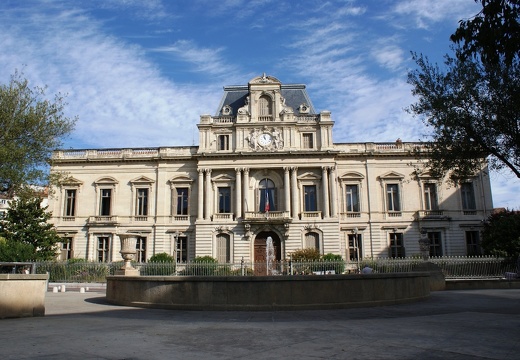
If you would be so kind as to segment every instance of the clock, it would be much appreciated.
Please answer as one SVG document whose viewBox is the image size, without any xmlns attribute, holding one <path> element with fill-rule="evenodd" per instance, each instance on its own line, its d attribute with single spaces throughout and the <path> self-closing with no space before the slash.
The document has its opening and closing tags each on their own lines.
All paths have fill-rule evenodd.
<svg viewBox="0 0 520 360">
<path fill-rule="evenodd" d="M 272 138 L 270 134 L 267 133 L 263 133 L 259 135 L 258 140 L 258 144 L 264 147 L 268 146 L 272 142 Z"/>
</svg>

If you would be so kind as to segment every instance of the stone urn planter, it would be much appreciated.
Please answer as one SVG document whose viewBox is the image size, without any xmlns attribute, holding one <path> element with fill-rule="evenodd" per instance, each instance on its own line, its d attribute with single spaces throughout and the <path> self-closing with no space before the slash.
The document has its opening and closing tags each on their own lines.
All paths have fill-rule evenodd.
<svg viewBox="0 0 520 360">
<path fill-rule="evenodd" d="M 136 248 L 137 238 L 141 234 L 133 233 L 123 233 L 121 234 L 116 234 L 119 236 L 121 243 L 121 248 L 120 252 L 124 261 L 124 265 L 120 269 L 116 270 L 115 275 L 135 276 L 139 276 L 139 270 L 134 268 L 131 263 L 132 260 L 134 260 L 136 253 Z"/>
</svg>

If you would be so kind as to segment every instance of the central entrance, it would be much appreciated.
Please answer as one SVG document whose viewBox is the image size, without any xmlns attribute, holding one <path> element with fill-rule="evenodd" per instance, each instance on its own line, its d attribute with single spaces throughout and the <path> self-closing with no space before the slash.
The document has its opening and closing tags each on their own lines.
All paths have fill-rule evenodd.
<svg viewBox="0 0 520 360">
<path fill-rule="evenodd" d="M 266 241 L 269 236 L 272 238 L 274 250 L 275 260 L 275 268 L 277 268 L 280 263 L 281 257 L 281 244 L 279 236 L 275 232 L 269 231 L 262 231 L 256 236 L 254 244 L 254 274 L 262 276 L 263 275 L 267 275 L 266 258 Z"/>
</svg>

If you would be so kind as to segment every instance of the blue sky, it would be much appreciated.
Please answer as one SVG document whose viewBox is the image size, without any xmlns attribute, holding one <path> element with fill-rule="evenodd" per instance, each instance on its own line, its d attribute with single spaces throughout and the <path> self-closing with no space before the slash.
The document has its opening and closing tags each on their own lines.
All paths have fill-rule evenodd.
<svg viewBox="0 0 520 360">
<path fill-rule="evenodd" d="M 391 142 L 400 137 L 404 142 L 426 139 L 426 131 L 421 122 L 403 111 L 414 101 L 406 80 L 408 71 L 415 67 L 409 52 L 425 53 L 431 60 L 441 63 L 443 54 L 450 52 L 449 36 L 456 29 L 459 20 L 475 15 L 481 7 L 472 0 L 135 0 L 2 0 L 0 4 L 0 81 L 6 83 L 15 69 L 22 70 L 33 85 L 47 85 L 49 96 L 59 92 L 67 94 L 67 115 L 79 117 L 75 132 L 65 143 L 64 148 L 152 147 L 198 144 L 197 124 L 201 114 L 215 114 L 224 85 L 245 85 L 250 79 L 263 73 L 277 77 L 284 83 L 304 83 L 317 111 L 330 110 L 335 123 L 334 142 Z M 492 173 L 494 205 L 520 208 L 520 182 L 511 173 Z"/>
</svg>

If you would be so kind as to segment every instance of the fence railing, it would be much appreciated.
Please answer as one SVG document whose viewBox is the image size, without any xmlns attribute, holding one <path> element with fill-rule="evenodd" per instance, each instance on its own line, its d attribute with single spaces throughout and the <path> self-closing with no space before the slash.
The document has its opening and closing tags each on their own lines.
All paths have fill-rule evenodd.
<svg viewBox="0 0 520 360">
<path fill-rule="evenodd" d="M 216 263 L 180 263 L 176 264 L 171 262 L 162 263 L 158 262 L 133 263 L 133 266 L 140 270 L 141 276 L 254 276 L 277 275 L 311 275 L 357 273 L 366 266 L 370 267 L 374 273 L 385 273 L 412 272 L 423 260 L 419 258 L 379 258 L 377 259 L 363 259 L 358 262 L 348 261 L 311 261 L 307 262 L 285 261 L 277 261 L 267 266 L 266 262 L 245 262 L 220 264 Z M 434 257 L 429 260 L 438 265 L 442 270 L 447 279 L 504 278 L 506 273 L 519 273 L 519 265 L 504 258 L 488 257 Z M 123 267 L 123 262 L 102 263 L 98 262 L 57 262 L 34 262 L 34 271 L 39 274 L 49 273 L 50 282 L 76 282 L 81 283 L 98 282 L 105 283 L 107 275 L 114 275 L 117 269 Z"/>
</svg>

